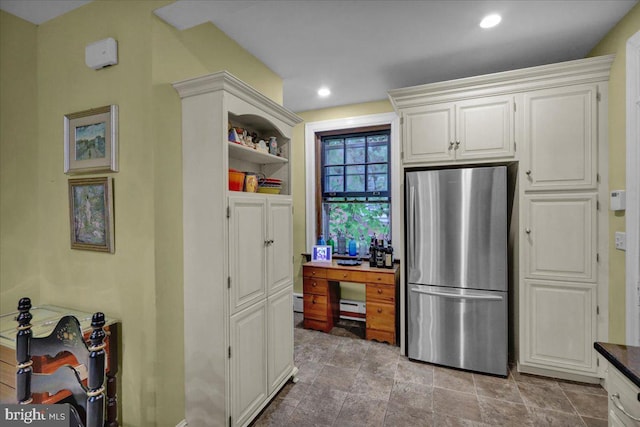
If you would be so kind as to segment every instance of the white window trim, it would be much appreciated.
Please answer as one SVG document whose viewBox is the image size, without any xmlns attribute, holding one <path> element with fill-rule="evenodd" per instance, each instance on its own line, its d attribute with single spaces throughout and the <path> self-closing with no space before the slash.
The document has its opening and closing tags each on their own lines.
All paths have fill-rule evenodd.
<svg viewBox="0 0 640 427">
<path fill-rule="evenodd" d="M 640 73 L 640 31 L 627 40 L 626 55 L 626 74 L 627 78 L 626 87 L 627 100 L 626 127 L 626 186 L 627 206 L 625 216 L 626 239 L 627 243 L 625 263 L 626 289 L 626 344 L 631 345 L 640 345 L 640 241 L 640 189 L 638 184 L 640 180 L 640 150 L 638 146 L 640 142 L 640 83 L 638 77 Z"/>
<path fill-rule="evenodd" d="M 390 125 L 391 173 L 391 213 L 392 219 L 391 230 L 394 247 L 400 243 L 401 224 L 400 217 L 400 185 L 401 181 L 400 162 L 399 117 L 394 113 L 377 114 L 306 123 L 305 128 L 305 164 L 306 186 L 306 243 L 307 251 L 311 251 L 312 247 L 316 242 L 317 231 L 315 226 L 316 220 L 316 205 L 315 201 L 316 181 L 315 177 L 316 165 L 315 151 L 316 133 L 321 132 L 379 125 Z"/>
</svg>

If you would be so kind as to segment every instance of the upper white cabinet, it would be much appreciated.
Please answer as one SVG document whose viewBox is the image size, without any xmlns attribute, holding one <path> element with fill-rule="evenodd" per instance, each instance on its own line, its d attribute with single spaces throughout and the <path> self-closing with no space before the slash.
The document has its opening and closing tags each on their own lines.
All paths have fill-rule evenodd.
<svg viewBox="0 0 640 427">
<path fill-rule="evenodd" d="M 294 374 L 292 300 L 293 279 L 291 190 L 290 167 L 292 129 L 301 119 L 228 73 L 220 72 L 173 84 L 182 99 L 182 137 L 185 365 L 185 407 L 187 424 L 198 426 L 247 426 Z M 229 168 L 282 180 L 282 194 L 245 193 L 229 190 Z M 276 156 L 229 140 L 229 128 L 245 131 L 265 140 L 276 138 L 278 149 Z"/>
<path fill-rule="evenodd" d="M 597 136 L 598 110 L 597 105 L 598 87 L 595 83 L 554 88 L 526 93 L 524 97 L 524 141 L 528 149 L 528 155 L 523 169 L 525 173 L 525 188 L 530 190 L 595 189 L 597 182 Z"/>
<path fill-rule="evenodd" d="M 405 164 L 435 162 L 464 161 L 478 159 L 496 159 L 513 157 L 515 140 L 515 105 L 513 96 L 497 96 L 463 100 L 455 102 L 432 104 L 410 107 L 401 112 L 403 123 L 403 160 Z"/>
</svg>

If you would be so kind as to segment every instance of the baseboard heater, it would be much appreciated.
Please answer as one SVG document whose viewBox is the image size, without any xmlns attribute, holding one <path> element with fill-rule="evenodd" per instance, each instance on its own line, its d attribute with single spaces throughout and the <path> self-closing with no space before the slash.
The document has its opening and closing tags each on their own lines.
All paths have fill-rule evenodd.
<svg viewBox="0 0 640 427">
<path fill-rule="evenodd" d="M 366 315 L 366 303 L 362 301 L 357 301 L 344 299 L 340 299 L 340 318 L 344 319 L 364 322 Z M 303 313 L 304 309 L 303 299 L 303 295 L 299 293 L 294 293 L 293 298 L 293 311 Z"/>
</svg>

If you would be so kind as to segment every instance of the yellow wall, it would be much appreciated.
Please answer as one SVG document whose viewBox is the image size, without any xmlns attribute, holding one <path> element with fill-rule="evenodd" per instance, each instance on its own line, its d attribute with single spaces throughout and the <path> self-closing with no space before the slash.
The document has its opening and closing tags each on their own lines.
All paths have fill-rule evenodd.
<svg viewBox="0 0 640 427">
<path fill-rule="evenodd" d="M 294 147 L 291 164 L 292 171 L 294 214 L 294 235 L 295 275 L 294 292 L 302 293 L 302 265 L 304 261 L 300 254 L 309 251 L 306 247 L 306 226 L 305 217 L 306 213 L 305 204 L 306 197 L 305 180 L 305 124 L 320 121 L 339 119 L 366 115 L 393 112 L 393 108 L 388 100 L 379 101 L 296 113 L 305 121 L 295 127 L 293 134 Z M 364 288 L 360 285 L 343 284 L 341 288 L 341 298 L 364 301 Z"/>
<path fill-rule="evenodd" d="M 610 189 L 626 189 L 626 183 L 626 83 L 626 40 L 640 30 L 640 4 L 638 4 L 606 35 L 590 53 L 589 57 L 610 54 L 616 54 L 611 70 L 609 85 L 609 182 Z M 609 259 L 609 342 L 625 343 L 625 252 L 616 250 L 614 245 L 610 244 Z M 614 232 L 625 230 L 625 219 L 624 212 L 609 212 L 609 241 L 614 243 Z"/>
<path fill-rule="evenodd" d="M 0 313 L 15 311 L 19 297 L 30 295 L 38 300 L 40 294 L 37 249 L 39 239 L 38 230 L 38 188 L 37 173 L 38 169 L 36 59 L 36 27 L 0 10 L 0 141 L 0 236 L 0 281 L 2 291 L 0 301 Z"/>
<path fill-rule="evenodd" d="M 35 302 L 69 306 L 90 312 L 100 310 L 122 320 L 122 353 L 119 395 L 121 418 L 125 426 L 175 425 L 184 418 L 182 255 L 181 109 L 179 97 L 169 83 L 225 69 L 278 102 L 282 101 L 282 80 L 210 23 L 180 33 L 153 15 L 153 10 L 169 2 L 150 1 L 123 2 L 97 1 L 36 27 L 10 15 L 1 14 L 2 132 L 0 136 L 2 159 L 2 213 L 0 220 L 2 239 L 0 294 L 3 312 L 14 310 L 19 296 L 30 295 Z M 115 255 L 69 249 L 69 234 L 67 182 L 70 177 L 63 173 L 63 114 L 109 104 L 119 105 L 119 173 L 108 174 L 114 178 Z M 119 65 L 94 72 L 84 64 L 84 46 L 110 36 L 118 41 Z M 19 78 L 5 85 L 5 72 Z M 5 86 L 14 100 L 26 99 L 15 103 L 5 97 Z M 7 251 L 4 244 L 12 240 L 17 244 Z M 5 128 L 5 121 L 16 121 L 16 126 Z M 20 46 L 12 48 L 10 40 L 20 40 Z"/>
</svg>

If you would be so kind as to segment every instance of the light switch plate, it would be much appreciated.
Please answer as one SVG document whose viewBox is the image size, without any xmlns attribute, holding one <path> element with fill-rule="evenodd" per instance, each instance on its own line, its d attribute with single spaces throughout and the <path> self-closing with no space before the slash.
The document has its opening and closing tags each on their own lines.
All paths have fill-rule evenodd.
<svg viewBox="0 0 640 427">
<path fill-rule="evenodd" d="M 615 247 L 616 249 L 626 251 L 626 232 L 615 232 Z"/>
</svg>

